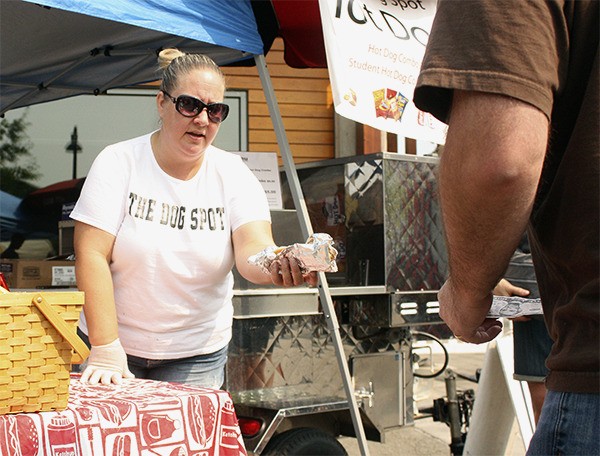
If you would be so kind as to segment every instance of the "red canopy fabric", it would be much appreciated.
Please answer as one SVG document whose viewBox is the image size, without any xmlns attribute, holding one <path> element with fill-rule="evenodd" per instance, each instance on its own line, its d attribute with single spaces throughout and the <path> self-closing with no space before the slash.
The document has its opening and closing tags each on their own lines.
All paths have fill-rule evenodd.
<svg viewBox="0 0 600 456">
<path fill-rule="evenodd" d="M 327 64 L 323 34 L 318 0 L 271 0 L 279 25 L 279 36 L 284 40 L 284 59 L 289 66 L 295 68 L 326 68 Z"/>
<path fill-rule="evenodd" d="M 74 194 L 79 192 L 84 182 L 85 178 L 79 178 L 58 182 L 36 190 L 32 191 L 28 196 L 29 197 L 31 196 L 38 197 L 41 195 L 60 192 L 65 193 L 70 193 Z"/>
</svg>

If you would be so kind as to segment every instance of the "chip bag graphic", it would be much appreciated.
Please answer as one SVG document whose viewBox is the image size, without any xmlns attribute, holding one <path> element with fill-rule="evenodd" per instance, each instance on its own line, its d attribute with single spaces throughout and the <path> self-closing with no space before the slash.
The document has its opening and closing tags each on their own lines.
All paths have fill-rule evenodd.
<svg viewBox="0 0 600 456">
<path fill-rule="evenodd" d="M 398 121 L 401 119 L 405 107 L 408 101 L 408 99 L 399 92 L 389 88 L 387 89 L 380 89 L 373 92 L 373 95 L 376 117 L 381 117 Z"/>
</svg>

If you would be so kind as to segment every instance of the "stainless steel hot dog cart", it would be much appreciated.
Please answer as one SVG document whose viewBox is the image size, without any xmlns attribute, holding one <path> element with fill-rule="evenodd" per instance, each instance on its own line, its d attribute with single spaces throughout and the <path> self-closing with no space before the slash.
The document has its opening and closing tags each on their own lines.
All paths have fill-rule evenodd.
<svg viewBox="0 0 600 456">
<path fill-rule="evenodd" d="M 379 153 L 318 162 L 296 166 L 314 232 L 326 232 L 332 236 L 338 251 L 338 272 L 326 274 L 339 325 L 339 329 L 366 435 L 369 440 L 384 441 L 385 430 L 413 424 L 413 377 L 411 351 L 411 328 L 417 325 L 440 323 L 436 293 L 443 282 L 447 267 L 434 175 L 438 158 Z M 256 287 L 236 275 L 234 298 L 234 333 L 227 366 L 227 388 L 233 396 L 238 415 L 261 418 L 263 425 L 255 437 L 246 439 L 247 449 L 258 454 L 269 451 L 269 442 L 273 436 L 298 428 L 319 428 L 335 435 L 354 435 L 333 346 L 317 290 L 308 288 L 289 289 Z M 299 242 L 302 238 L 295 210 L 272 211 L 274 235 L 279 246 Z M 282 173 L 284 207 L 293 207 L 286 182 L 286 176 Z"/>
</svg>

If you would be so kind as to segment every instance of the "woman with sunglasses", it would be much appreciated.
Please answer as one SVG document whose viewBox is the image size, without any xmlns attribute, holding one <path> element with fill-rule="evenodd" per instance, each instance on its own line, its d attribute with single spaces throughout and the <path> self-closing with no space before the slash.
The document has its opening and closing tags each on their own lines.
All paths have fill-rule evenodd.
<svg viewBox="0 0 600 456">
<path fill-rule="evenodd" d="M 316 284 L 316 273 L 303 275 L 295 259 L 273 266 L 269 275 L 247 261 L 249 257 L 274 244 L 267 200 L 260 183 L 238 156 L 218 149 L 211 145 L 228 113 L 228 106 L 223 103 L 225 83 L 221 70 L 209 57 L 196 54 L 184 54 L 175 49 L 165 49 L 159 55 L 159 65 L 163 72 L 161 86 L 156 98 L 161 127 L 152 133 L 106 147 L 95 159 L 71 217 L 76 220 L 75 231 L 76 274 L 79 289 L 85 292 L 85 304 L 80 323 L 80 334 L 91 346 L 91 353 L 83 368 L 82 381 L 93 383 L 115 383 L 132 376 L 193 384 L 215 388 L 222 386 L 232 323 L 233 266 L 252 283 L 296 286 L 305 283 Z"/>
</svg>

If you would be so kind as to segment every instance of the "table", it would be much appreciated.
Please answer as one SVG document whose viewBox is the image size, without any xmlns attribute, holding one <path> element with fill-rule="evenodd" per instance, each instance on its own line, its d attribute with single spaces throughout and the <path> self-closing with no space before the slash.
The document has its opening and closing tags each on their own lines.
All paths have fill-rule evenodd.
<svg viewBox="0 0 600 456">
<path fill-rule="evenodd" d="M 228 392 L 180 384 L 138 379 L 126 379 L 122 385 L 89 385 L 79 382 L 79 374 L 73 374 L 70 381 L 68 406 L 66 410 L 58 412 L 27 413 L 0 416 L 0 456 L 120 456 L 151 455 L 188 456 L 247 455 L 231 398 Z"/>
</svg>

